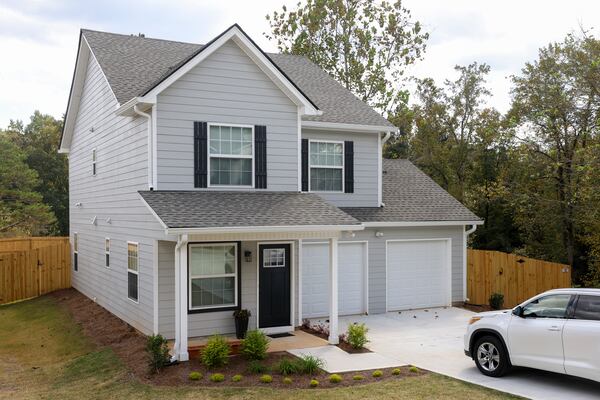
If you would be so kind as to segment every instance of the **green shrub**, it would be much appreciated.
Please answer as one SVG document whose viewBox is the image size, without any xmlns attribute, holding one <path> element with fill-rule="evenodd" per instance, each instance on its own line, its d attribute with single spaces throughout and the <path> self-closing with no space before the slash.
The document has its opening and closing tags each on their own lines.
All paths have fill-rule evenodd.
<svg viewBox="0 0 600 400">
<path fill-rule="evenodd" d="M 338 383 L 342 381 L 342 377 L 340 375 L 336 374 L 332 374 L 329 378 L 329 381 L 332 383 Z"/>
<path fill-rule="evenodd" d="M 202 378 L 202 374 L 200 372 L 194 371 L 189 374 L 189 379 L 195 381 L 200 380 Z"/>
<path fill-rule="evenodd" d="M 285 375 L 290 375 L 298 372 L 299 367 L 299 363 L 296 361 L 289 358 L 283 358 L 276 364 L 275 368 L 280 374 Z"/>
<path fill-rule="evenodd" d="M 152 373 L 156 373 L 157 372 L 166 366 L 170 364 L 169 347 L 168 349 L 167 341 L 162 335 L 158 334 L 159 335 L 152 335 L 148 337 L 146 346 L 146 350 L 148 353 L 149 363 L 149 367 Z"/>
<path fill-rule="evenodd" d="M 321 369 L 324 367 L 324 361 L 316 356 L 308 355 L 303 355 L 297 362 L 299 372 L 312 375 L 317 373 Z"/>
<path fill-rule="evenodd" d="M 243 376 L 239 374 L 232 376 L 232 381 L 235 382 L 240 382 L 243 378 Z"/>
<path fill-rule="evenodd" d="M 401 373 L 401 372 L 400 368 L 396 368 L 392 370 L 392 375 L 400 375 Z"/>
<path fill-rule="evenodd" d="M 283 379 L 283 383 L 287 385 L 291 384 L 292 383 L 292 379 L 289 377 L 284 377 Z"/>
<path fill-rule="evenodd" d="M 372 374 L 373 377 L 378 378 L 383 376 L 383 372 L 380 370 L 375 370 Z"/>
<path fill-rule="evenodd" d="M 310 387 L 315 388 L 319 385 L 319 384 L 318 380 L 314 379 L 313 378 L 310 382 Z"/>
<path fill-rule="evenodd" d="M 490 296 L 489 301 L 489 303 L 492 309 L 497 310 L 501 309 L 503 307 L 504 301 L 504 295 L 499 293 L 494 293 Z"/>
<path fill-rule="evenodd" d="M 273 379 L 271 375 L 263 375 L 260 377 L 260 381 L 263 383 L 271 383 Z"/>
<path fill-rule="evenodd" d="M 367 335 L 368 329 L 364 323 L 362 324 L 350 324 L 348 327 L 346 337 L 347 342 L 355 349 L 362 349 L 368 342 Z"/>
<path fill-rule="evenodd" d="M 230 347 L 226 340 L 222 336 L 218 335 L 215 335 L 209 339 L 201 354 L 201 360 L 205 366 L 210 368 L 215 367 L 219 367 L 227 364 L 230 351 Z"/>
<path fill-rule="evenodd" d="M 254 360 L 248 363 L 248 371 L 253 374 L 261 374 L 265 372 L 267 372 L 268 368 L 260 362 L 256 360 Z"/>
<path fill-rule="evenodd" d="M 210 380 L 213 382 L 223 382 L 225 379 L 224 375 L 220 373 L 215 373 L 210 376 Z"/>
<path fill-rule="evenodd" d="M 262 360 L 266 358 L 268 346 L 268 340 L 265 334 L 258 330 L 251 330 L 246 333 L 246 337 L 241 341 L 241 353 L 247 358 L 251 360 Z"/>
<path fill-rule="evenodd" d="M 418 368 L 415 366 L 410 366 L 409 371 L 413 373 L 417 373 L 419 372 L 419 368 Z"/>
<path fill-rule="evenodd" d="M 354 375 L 352 379 L 356 381 L 363 380 L 364 378 L 364 376 L 359 374 L 355 375 Z"/>
</svg>

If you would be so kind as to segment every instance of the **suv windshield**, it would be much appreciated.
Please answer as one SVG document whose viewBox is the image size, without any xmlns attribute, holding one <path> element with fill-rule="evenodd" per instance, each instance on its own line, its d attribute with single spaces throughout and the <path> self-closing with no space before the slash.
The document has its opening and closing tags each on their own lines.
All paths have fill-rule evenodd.
<svg viewBox="0 0 600 400">
<path fill-rule="evenodd" d="M 557 295 L 551 295 L 539 298 L 529 303 L 523 307 L 523 317 L 538 318 L 565 318 L 571 295 L 567 294 L 561 294 Z"/>
</svg>

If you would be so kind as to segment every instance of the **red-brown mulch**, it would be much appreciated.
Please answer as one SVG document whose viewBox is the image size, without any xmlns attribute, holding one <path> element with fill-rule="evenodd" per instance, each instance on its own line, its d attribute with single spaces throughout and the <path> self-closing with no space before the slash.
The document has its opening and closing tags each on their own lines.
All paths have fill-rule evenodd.
<svg viewBox="0 0 600 400">
<path fill-rule="evenodd" d="M 459 307 L 478 313 L 481 312 L 489 311 L 493 311 L 493 309 L 488 305 L 477 305 L 466 303 L 461 304 Z"/>
<path fill-rule="evenodd" d="M 254 386 L 297 388 L 308 388 L 311 379 L 318 379 L 320 388 L 346 386 L 398 379 L 428 374 L 427 371 L 410 372 L 408 367 L 399 367 L 400 375 L 392 375 L 393 368 L 382 369 L 383 376 L 377 379 L 372 376 L 373 371 L 364 371 L 341 373 L 342 382 L 336 384 L 329 382 L 329 374 L 321 370 L 316 376 L 294 374 L 290 376 L 292 384 L 283 384 L 284 376 L 278 373 L 275 366 L 282 358 L 296 359 L 286 352 L 269 353 L 267 359 L 259 362 L 267 368 L 266 374 L 270 374 L 274 378 L 271 384 L 260 383 L 260 378 L 263 374 L 253 374 L 248 371 L 248 361 L 242 356 L 230 356 L 228 366 L 208 370 L 197 358 L 167 367 L 157 374 L 148 374 L 148 359 L 146 351 L 146 337 L 141 333 L 74 289 L 65 289 L 50 294 L 73 318 L 81 327 L 83 333 L 99 346 L 111 348 L 136 378 L 143 382 L 163 386 L 180 386 L 184 385 L 197 386 L 247 387 Z M 211 373 L 222 373 L 225 377 L 225 381 L 220 383 L 213 382 L 209 380 Z M 197 381 L 190 380 L 189 375 L 193 370 L 202 373 L 202 378 Z M 241 382 L 232 382 L 231 378 L 237 374 L 243 375 Z M 356 375 L 362 375 L 364 379 L 356 381 L 351 378 Z"/>
<path fill-rule="evenodd" d="M 354 348 L 347 342 L 340 340 L 339 344 L 335 345 L 339 348 L 350 354 L 363 353 L 368 353 L 373 352 L 365 347 L 358 349 Z M 299 328 L 305 332 L 316 336 L 324 340 L 328 340 L 328 336 L 324 333 L 313 329 L 304 325 Z"/>
</svg>

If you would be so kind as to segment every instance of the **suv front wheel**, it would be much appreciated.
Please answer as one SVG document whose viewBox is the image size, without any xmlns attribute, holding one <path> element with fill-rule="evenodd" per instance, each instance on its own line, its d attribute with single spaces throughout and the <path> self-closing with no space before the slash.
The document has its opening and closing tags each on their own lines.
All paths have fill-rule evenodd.
<svg viewBox="0 0 600 400">
<path fill-rule="evenodd" d="M 508 371 L 509 367 L 508 354 L 501 341 L 497 338 L 493 336 L 485 336 L 477 340 L 473 349 L 474 351 L 474 361 L 480 372 L 487 376 L 494 377 L 501 377 Z"/>
</svg>

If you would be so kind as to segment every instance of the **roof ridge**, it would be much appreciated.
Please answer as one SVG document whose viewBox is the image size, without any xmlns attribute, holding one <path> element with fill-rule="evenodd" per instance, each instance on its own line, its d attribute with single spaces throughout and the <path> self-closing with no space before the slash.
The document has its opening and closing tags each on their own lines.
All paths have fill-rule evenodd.
<svg viewBox="0 0 600 400">
<path fill-rule="evenodd" d="M 126 34 L 113 32 L 103 31 L 85 28 L 81 28 L 81 31 L 84 32 L 86 31 L 91 32 L 104 34 L 117 36 L 130 38 L 134 38 L 144 40 L 150 40 L 166 42 L 171 43 L 178 43 L 182 44 L 200 46 L 204 46 L 204 44 L 200 43 L 189 42 L 176 40 L 165 39 L 161 38 L 141 36 L 134 34 Z"/>
</svg>

